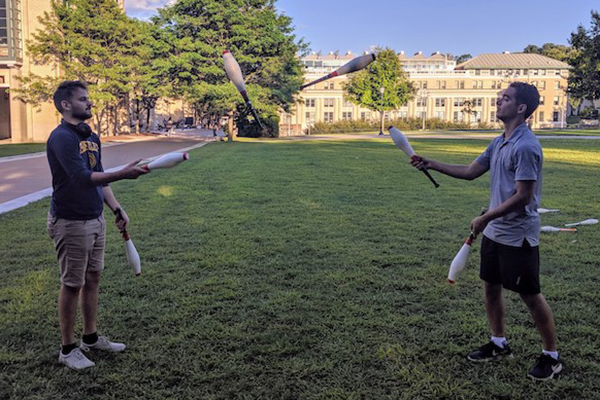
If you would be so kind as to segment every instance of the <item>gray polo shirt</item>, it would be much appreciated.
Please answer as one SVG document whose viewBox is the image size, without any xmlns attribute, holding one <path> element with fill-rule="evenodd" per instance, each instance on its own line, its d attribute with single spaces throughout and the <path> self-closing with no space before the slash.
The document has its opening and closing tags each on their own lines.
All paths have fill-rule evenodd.
<svg viewBox="0 0 600 400">
<path fill-rule="evenodd" d="M 541 200 L 543 152 L 539 141 L 529 129 L 525 123 L 517 127 L 508 140 L 504 140 L 504 134 L 494 139 L 483 153 L 478 157 L 476 161 L 490 170 L 491 177 L 489 210 L 494 209 L 507 200 L 515 194 L 517 181 L 535 181 L 533 200 L 521 211 L 509 213 L 490 222 L 482 233 L 487 237 L 498 243 L 510 246 L 521 247 L 524 243 L 524 238 L 532 246 L 539 246 L 540 219 L 537 210 Z"/>
</svg>

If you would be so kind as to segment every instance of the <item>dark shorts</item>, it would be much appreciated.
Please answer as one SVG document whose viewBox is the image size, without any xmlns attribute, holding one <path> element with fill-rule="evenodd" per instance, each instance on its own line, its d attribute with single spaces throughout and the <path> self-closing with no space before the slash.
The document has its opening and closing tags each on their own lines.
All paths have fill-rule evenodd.
<svg viewBox="0 0 600 400">
<path fill-rule="evenodd" d="M 516 247 L 504 245 L 493 241 L 487 237 L 483 236 L 481 251 L 480 278 L 485 281 L 491 284 L 500 284 L 507 289 L 522 294 L 540 294 L 539 271 L 539 246 L 531 247 L 525 239 L 522 247 Z"/>
</svg>

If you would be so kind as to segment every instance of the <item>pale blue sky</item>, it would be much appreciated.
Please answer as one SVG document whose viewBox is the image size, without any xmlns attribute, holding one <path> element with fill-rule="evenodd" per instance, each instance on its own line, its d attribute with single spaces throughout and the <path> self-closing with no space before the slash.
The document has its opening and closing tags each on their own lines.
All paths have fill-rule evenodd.
<svg viewBox="0 0 600 400">
<path fill-rule="evenodd" d="M 520 51 L 528 44 L 541 45 L 547 41 L 566 45 L 571 34 L 580 23 L 589 29 L 591 20 L 590 13 L 592 9 L 600 10 L 600 0 L 508 0 L 500 1 L 478 0 L 387 0 L 355 1 L 327 0 L 279 0 L 276 4 L 281 11 L 293 18 L 296 34 L 309 42 L 312 50 L 326 52 L 334 50 L 360 52 L 374 45 L 390 47 L 398 51 L 403 50 L 410 55 L 420 50 L 427 54 L 438 51 L 457 55 L 467 53 L 474 55 L 487 52 Z M 126 10 L 128 15 L 144 19 L 155 13 L 156 8 L 164 5 L 169 0 L 126 0 Z"/>
</svg>

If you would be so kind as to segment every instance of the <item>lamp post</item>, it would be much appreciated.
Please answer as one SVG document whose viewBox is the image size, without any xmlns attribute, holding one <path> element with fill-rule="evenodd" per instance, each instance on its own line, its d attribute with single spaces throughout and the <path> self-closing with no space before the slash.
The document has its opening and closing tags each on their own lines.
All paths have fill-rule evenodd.
<svg viewBox="0 0 600 400">
<path fill-rule="evenodd" d="M 380 130 L 379 135 L 383 135 L 383 123 L 384 103 L 384 97 L 385 89 L 382 85 L 379 90 L 381 94 L 381 104 L 380 123 Z"/>
<path fill-rule="evenodd" d="M 424 132 L 425 128 L 425 123 L 427 108 L 427 94 L 428 94 L 426 89 L 421 89 L 420 93 L 421 97 L 422 106 L 424 107 L 424 111 L 422 111 L 422 129 Z"/>
</svg>

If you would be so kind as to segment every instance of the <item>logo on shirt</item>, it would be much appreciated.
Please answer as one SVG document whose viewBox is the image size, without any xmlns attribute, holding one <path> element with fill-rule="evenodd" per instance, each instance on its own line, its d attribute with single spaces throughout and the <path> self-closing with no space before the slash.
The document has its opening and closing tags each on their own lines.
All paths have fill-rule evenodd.
<svg viewBox="0 0 600 400">
<path fill-rule="evenodd" d="M 82 154 L 87 151 L 90 152 L 98 152 L 99 148 L 98 144 L 94 142 L 88 141 L 80 141 L 80 154 Z"/>
<path fill-rule="evenodd" d="M 86 152 L 88 153 L 89 162 L 90 166 L 92 169 L 96 167 L 97 163 L 97 158 L 95 154 L 99 152 L 99 147 L 97 143 L 91 141 L 87 141 L 83 140 L 85 141 L 80 141 L 80 154 L 82 154 Z"/>
</svg>

